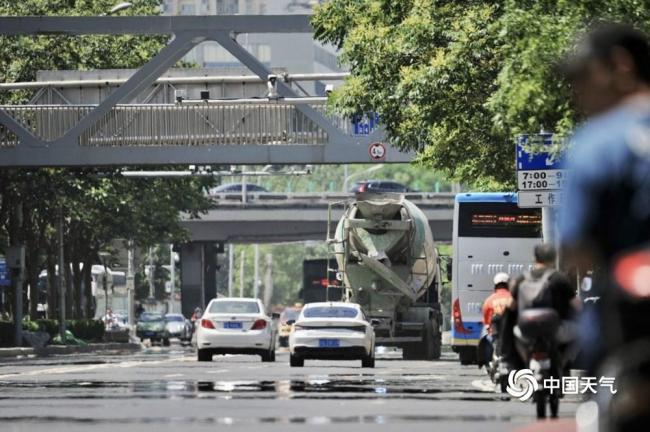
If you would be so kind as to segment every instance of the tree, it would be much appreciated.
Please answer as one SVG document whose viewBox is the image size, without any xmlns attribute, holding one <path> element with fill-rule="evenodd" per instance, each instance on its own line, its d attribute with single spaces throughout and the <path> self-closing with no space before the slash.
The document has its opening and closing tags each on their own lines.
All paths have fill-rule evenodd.
<svg viewBox="0 0 650 432">
<path fill-rule="evenodd" d="M 27 245 L 27 274 L 25 286 L 29 286 L 35 299 L 39 272 L 46 267 L 50 276 L 48 296 L 51 314 L 55 312 L 57 295 L 53 290 L 57 248 L 56 231 L 59 212 L 63 212 L 67 282 L 69 305 L 68 316 L 90 316 L 90 302 L 86 303 L 83 311 L 81 287 L 86 286 L 85 298 L 90 299 L 91 264 L 98 262 L 98 252 L 115 238 L 129 239 L 142 247 L 161 242 L 181 241 L 186 236 L 178 224 L 180 211 L 195 215 L 211 205 L 202 193 L 211 181 L 191 179 L 127 179 L 110 174 L 111 170 L 89 169 L 10 169 L 0 170 L 0 253 L 12 241 L 20 240 Z M 158 53 L 166 37 L 152 36 L 89 36 L 71 37 L 58 35 L 31 37 L 0 37 L 0 82 L 35 81 L 37 70 L 136 68 Z M 114 0 L 26 0 L 18 2 L 0 2 L 0 15 L 12 16 L 43 15 L 101 15 L 115 4 Z M 126 13 L 134 15 L 151 15 L 159 12 L 159 0 L 138 0 Z M 27 102 L 30 95 L 25 92 L 0 93 L 0 103 L 18 104 Z M 25 222 L 22 230 L 16 230 L 13 210 L 19 203 L 24 206 Z M 31 316 L 36 316 L 36 302 L 31 301 Z M 110 175 L 98 175 L 101 170 Z"/>
<path fill-rule="evenodd" d="M 370 112 L 378 113 L 391 141 L 400 148 L 416 150 L 422 162 L 456 180 L 481 188 L 490 189 L 514 186 L 513 139 L 519 133 L 536 133 L 543 129 L 566 135 L 579 120 L 569 103 L 568 88 L 558 76 L 557 62 L 569 49 L 576 35 L 598 20 L 613 20 L 633 23 L 644 29 L 650 28 L 650 11 L 643 2 L 628 0 L 596 1 L 536 1 L 332 0 L 318 7 L 312 20 L 317 40 L 341 47 L 341 61 L 350 67 L 351 77 L 331 96 L 331 109 L 350 116 Z"/>
</svg>

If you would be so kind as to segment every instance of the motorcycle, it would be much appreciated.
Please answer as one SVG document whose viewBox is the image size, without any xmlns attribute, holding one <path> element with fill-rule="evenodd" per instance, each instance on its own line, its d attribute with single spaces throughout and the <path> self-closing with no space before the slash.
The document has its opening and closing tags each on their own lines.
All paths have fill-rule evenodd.
<svg viewBox="0 0 650 432">
<path fill-rule="evenodd" d="M 479 341 L 477 354 L 479 368 L 484 366 L 487 373 L 491 380 L 498 388 L 502 393 L 506 393 L 508 375 L 509 371 L 502 357 L 500 345 L 501 340 L 500 336 L 501 330 L 501 316 L 497 315 L 492 317 L 490 328 L 493 330 L 491 336 L 485 328 Z"/>
<path fill-rule="evenodd" d="M 514 333 L 519 350 L 525 353 L 524 358 L 537 383 L 533 396 L 533 400 L 536 406 L 537 418 L 546 418 L 546 407 L 548 402 L 551 417 L 557 418 L 559 409 L 560 389 L 546 389 L 544 384 L 546 380 L 553 379 L 561 380 L 560 365 L 556 340 L 556 334 L 560 325 L 560 319 L 558 313 L 552 308 L 535 308 L 526 310 L 520 313 L 518 323 L 515 327 Z"/>
</svg>

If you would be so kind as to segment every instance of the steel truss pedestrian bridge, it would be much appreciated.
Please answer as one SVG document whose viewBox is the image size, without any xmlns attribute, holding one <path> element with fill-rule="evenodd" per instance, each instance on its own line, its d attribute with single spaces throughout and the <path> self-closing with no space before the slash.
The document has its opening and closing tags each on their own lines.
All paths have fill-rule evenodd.
<svg viewBox="0 0 650 432">
<path fill-rule="evenodd" d="M 96 105 L 46 104 L 0 105 L 0 167 L 177 164 L 308 164 L 386 162 L 408 162 L 413 155 L 398 151 L 385 142 L 381 128 L 377 128 L 364 135 L 356 135 L 350 119 L 326 114 L 326 97 L 301 96 L 290 84 L 288 75 L 275 78 L 272 70 L 252 55 L 237 42 L 236 35 L 243 33 L 312 33 L 308 14 L 283 16 L 77 17 L 0 17 L 0 35 L 62 35 L 71 36 L 93 34 L 117 35 L 126 34 L 167 34 L 172 36 L 168 44 L 155 56 Z M 253 78 L 269 83 L 269 97 L 241 99 L 198 99 L 167 103 L 132 103 L 136 97 L 154 86 L 162 75 L 196 45 L 206 41 L 216 41 L 253 73 Z M 0 83 L 0 92 L 20 88 L 12 83 Z M 378 145 L 384 153 L 369 152 Z"/>
</svg>

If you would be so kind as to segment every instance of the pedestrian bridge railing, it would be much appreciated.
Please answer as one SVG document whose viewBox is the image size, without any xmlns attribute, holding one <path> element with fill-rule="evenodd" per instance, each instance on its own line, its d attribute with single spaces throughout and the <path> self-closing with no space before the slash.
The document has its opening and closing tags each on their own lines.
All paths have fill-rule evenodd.
<svg viewBox="0 0 650 432">
<path fill-rule="evenodd" d="M 80 135 L 79 144 L 83 146 L 157 146 L 246 145 L 325 145 L 328 140 L 328 134 L 292 104 L 262 99 L 258 101 L 221 101 L 221 103 L 116 105 L 106 115 Z M 0 109 L 15 119 L 34 135 L 45 141 L 52 141 L 60 138 L 96 107 L 93 105 L 4 105 Z M 0 147 L 17 146 L 17 136 L 0 123 Z M 327 116 L 344 134 L 351 134 L 353 125 L 350 121 L 339 117 Z M 316 104 L 313 108 L 325 115 L 325 106 Z"/>
</svg>

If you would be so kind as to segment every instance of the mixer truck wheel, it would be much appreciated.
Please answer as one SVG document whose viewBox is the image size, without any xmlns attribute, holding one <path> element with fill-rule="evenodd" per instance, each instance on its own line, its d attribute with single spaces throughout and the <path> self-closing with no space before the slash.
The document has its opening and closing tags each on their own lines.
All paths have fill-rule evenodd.
<svg viewBox="0 0 650 432">
<path fill-rule="evenodd" d="M 432 320 L 428 320 L 424 323 L 422 335 L 423 339 L 421 347 L 421 358 L 424 360 L 434 360 L 440 356 L 436 357 L 436 348 L 433 324 Z"/>
<path fill-rule="evenodd" d="M 440 359 L 442 346 L 441 335 L 442 334 L 438 333 L 433 342 L 433 359 L 437 360 Z"/>
</svg>

